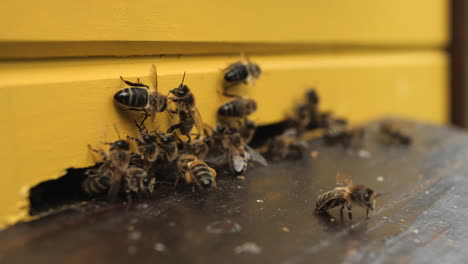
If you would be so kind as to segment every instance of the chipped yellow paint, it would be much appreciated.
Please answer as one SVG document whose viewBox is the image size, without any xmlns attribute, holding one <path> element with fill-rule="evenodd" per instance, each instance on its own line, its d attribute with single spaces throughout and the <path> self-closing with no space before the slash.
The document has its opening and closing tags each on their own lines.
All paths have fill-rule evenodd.
<svg viewBox="0 0 468 264">
<path fill-rule="evenodd" d="M 0 139 L 2 167 L 2 191 L 0 203 L 0 219 L 2 224 L 19 219 L 9 216 L 24 216 L 24 211 L 19 210 L 17 201 L 25 201 L 28 187 L 43 181 L 60 177 L 68 167 L 86 167 L 96 162 L 95 158 L 87 148 L 88 144 L 101 148 L 101 142 L 115 140 L 117 136 L 113 124 L 117 126 L 121 135 L 137 135 L 133 120 L 139 116 L 114 106 L 112 99 L 114 93 L 125 86 L 119 79 L 120 75 L 133 80 L 141 76 L 141 81 L 149 83 L 150 65 L 154 63 L 158 67 L 160 91 L 164 94 L 179 84 L 183 71 L 187 72 L 185 82 L 195 93 L 198 105 L 205 121 L 213 126 L 217 108 L 224 102 L 228 100 L 219 94 L 222 80 L 222 68 L 239 59 L 238 56 L 168 56 L 164 57 L 59 60 L 0 62 L 0 121 L 5 129 L 0 130 Z M 448 120 L 448 86 L 447 57 L 444 52 L 435 50 L 420 51 L 341 53 L 262 55 L 251 54 L 251 59 L 260 64 L 264 72 L 255 87 L 242 86 L 234 89 L 235 93 L 252 97 L 258 101 L 259 109 L 251 118 L 261 124 L 267 124 L 281 120 L 296 101 L 300 100 L 305 89 L 309 87 L 316 87 L 320 95 L 322 110 L 333 110 L 337 115 L 348 117 L 356 123 L 391 114 L 396 114 L 404 117 L 442 123 Z M 167 127 L 169 120 L 164 113 L 157 118 L 157 126 Z"/>
</svg>

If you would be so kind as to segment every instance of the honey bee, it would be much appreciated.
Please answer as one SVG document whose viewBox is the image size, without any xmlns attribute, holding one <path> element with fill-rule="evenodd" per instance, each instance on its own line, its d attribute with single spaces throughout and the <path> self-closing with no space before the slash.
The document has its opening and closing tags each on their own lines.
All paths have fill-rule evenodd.
<svg viewBox="0 0 468 264">
<path fill-rule="evenodd" d="M 216 171 L 212 168 L 208 166 L 205 162 L 201 161 L 199 158 L 192 154 L 181 154 L 177 161 L 178 172 L 175 184 L 175 187 L 182 176 L 188 184 L 192 184 L 192 190 L 195 191 L 195 185 L 199 187 L 200 189 L 205 190 L 212 188 L 216 188 L 216 183 L 215 179 L 217 175 Z"/>
<path fill-rule="evenodd" d="M 245 143 L 238 129 L 232 128 L 222 128 L 222 125 L 218 125 L 218 130 L 221 134 L 221 143 L 227 157 L 223 156 L 219 156 L 223 161 L 227 160 L 232 171 L 238 176 L 243 176 L 248 166 L 249 160 L 254 161 L 266 167 L 268 164 L 264 157 L 246 144 Z M 221 164 L 224 162 L 218 162 Z"/>
<path fill-rule="evenodd" d="M 314 89 L 309 89 L 306 93 L 306 105 L 308 109 L 309 113 L 308 115 L 309 121 L 307 128 L 311 129 L 320 127 L 321 120 L 319 108 L 319 97 L 317 93 Z"/>
<path fill-rule="evenodd" d="M 346 148 L 359 148 L 363 143 L 365 134 L 365 130 L 361 127 L 349 127 L 346 122 L 342 123 L 340 119 L 336 122 L 332 122 L 326 130 L 324 137 L 324 140 L 327 145 L 340 145 Z"/>
<path fill-rule="evenodd" d="M 125 191 L 127 195 L 129 201 L 132 193 L 137 194 L 149 195 L 153 192 L 156 181 L 155 177 L 149 177 L 149 176 L 146 170 L 136 167 L 129 167 L 126 174 L 125 178 Z"/>
<path fill-rule="evenodd" d="M 218 109 L 218 120 L 226 125 L 230 127 L 234 126 L 235 127 L 240 127 L 245 118 L 253 113 L 257 110 L 257 105 L 256 101 L 250 98 L 234 95 L 223 93 L 224 96 L 229 97 L 235 98 L 235 99 L 224 104 Z M 236 121 L 237 125 L 232 123 L 232 121 Z"/>
<path fill-rule="evenodd" d="M 308 146 L 306 142 L 298 139 L 297 132 L 295 128 L 291 128 L 286 130 L 280 135 L 275 137 L 269 142 L 268 147 L 267 154 L 269 159 L 275 161 L 284 159 L 288 157 L 294 157 L 301 158 L 305 152 L 307 150 Z"/>
<path fill-rule="evenodd" d="M 103 164 L 95 170 L 87 171 L 88 177 L 83 183 L 83 188 L 88 194 L 100 193 L 108 189 L 108 200 L 114 202 L 120 189 L 122 178 L 126 175 L 130 160 L 130 145 L 128 141 L 124 140 L 118 140 L 111 143 L 104 143 L 111 146 L 108 153 L 101 150 L 93 149 L 89 144 L 89 148 L 103 157 Z"/>
<path fill-rule="evenodd" d="M 327 212 L 330 209 L 341 205 L 340 211 L 342 215 L 345 205 L 348 211 L 348 216 L 351 221 L 352 219 L 352 205 L 354 204 L 366 208 L 366 217 L 369 218 L 369 211 L 374 210 L 377 196 L 383 195 L 374 192 L 373 190 L 362 185 L 357 185 L 353 184 L 351 178 L 345 174 L 337 173 L 337 183 L 345 185 L 341 187 L 337 187 L 318 196 L 316 206 L 315 213 L 319 214 Z"/>
<path fill-rule="evenodd" d="M 176 137 L 173 133 L 168 130 L 166 133 L 157 133 L 157 142 L 159 149 L 159 157 L 170 162 L 174 161 L 177 157 L 179 152 L 178 149 Z"/>
<path fill-rule="evenodd" d="M 189 143 L 184 145 L 188 152 L 198 157 L 199 159 L 204 160 L 207 156 L 209 154 L 210 150 L 214 143 L 213 140 L 210 135 L 209 130 L 210 129 L 204 128 L 204 136 L 200 135 L 199 135 L 193 140 Z"/>
<path fill-rule="evenodd" d="M 302 137 L 304 133 L 305 133 L 308 126 L 311 122 L 311 118 L 309 109 L 308 105 L 304 104 L 299 104 L 297 105 L 296 105 L 294 110 L 293 115 L 289 116 L 288 119 L 289 126 L 295 128 L 297 138 L 298 137 Z"/>
<path fill-rule="evenodd" d="M 383 143 L 397 145 L 402 145 L 406 146 L 411 144 L 411 137 L 403 133 L 400 129 L 401 129 L 399 125 L 395 122 L 385 122 L 380 125 L 380 129 L 381 139 Z"/>
<path fill-rule="evenodd" d="M 115 93 L 114 97 L 114 101 L 120 105 L 125 107 L 129 110 L 135 111 L 139 111 L 143 112 L 143 118 L 140 124 L 141 126 L 150 115 L 154 119 L 156 112 L 164 112 L 167 108 L 167 96 L 163 95 L 158 92 L 158 83 L 157 70 L 155 65 L 153 63 L 152 68 L 152 77 L 154 90 L 149 92 L 149 86 L 145 84 L 137 82 L 136 83 L 126 80 L 122 77 L 120 77 L 122 81 L 126 84 L 130 86 L 122 89 Z"/>
<path fill-rule="evenodd" d="M 127 135 L 127 139 L 137 141 L 137 149 L 136 154 L 142 159 L 144 163 L 143 167 L 148 171 L 149 167 L 150 167 L 151 163 L 156 161 L 158 157 L 159 153 L 159 147 L 157 142 L 158 136 L 155 132 L 150 132 L 144 127 L 137 125 L 140 131 L 141 139 L 128 136 Z"/>
<path fill-rule="evenodd" d="M 195 99 L 193 94 L 185 84 L 184 86 L 185 73 L 184 73 L 181 84 L 177 87 L 169 91 L 175 96 L 167 99 L 177 104 L 177 109 L 171 112 L 179 115 L 179 123 L 174 125 L 167 130 L 171 132 L 179 128 L 180 133 L 188 137 L 188 143 L 191 139 L 191 132 L 194 126 L 195 126 L 199 134 L 202 133 L 203 123 L 201 116 L 195 103 Z"/>
<path fill-rule="evenodd" d="M 248 84 L 255 87 L 255 79 L 258 79 L 261 73 L 261 70 L 258 64 L 252 63 L 246 55 L 242 53 L 241 56 L 244 61 L 239 61 L 230 65 L 224 70 L 225 74 L 224 76 L 224 80 L 227 85 L 225 85 L 225 89 L 237 84 L 242 83 Z"/>
</svg>

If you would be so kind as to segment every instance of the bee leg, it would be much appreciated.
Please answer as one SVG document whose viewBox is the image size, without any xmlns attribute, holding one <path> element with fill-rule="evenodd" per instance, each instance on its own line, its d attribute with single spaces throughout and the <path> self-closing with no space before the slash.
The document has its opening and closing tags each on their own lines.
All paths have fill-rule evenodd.
<svg viewBox="0 0 468 264">
<path fill-rule="evenodd" d="M 348 216 L 351 221 L 352 221 L 352 207 L 351 203 L 347 204 L 346 206 L 348 210 Z"/>
<path fill-rule="evenodd" d="M 127 139 L 136 141 L 136 142 L 140 144 L 144 144 L 144 142 L 140 139 L 128 136 L 127 135 Z"/>
<path fill-rule="evenodd" d="M 370 218 L 369 215 L 369 208 L 366 208 L 366 218 L 369 219 Z"/>
<path fill-rule="evenodd" d="M 107 155 L 104 151 L 95 149 L 90 146 L 92 145 L 88 145 L 88 146 L 90 149 L 92 151 L 99 154 L 105 159 L 107 158 Z"/>
<path fill-rule="evenodd" d="M 230 94 L 225 92 L 224 90 L 222 93 L 222 95 L 226 97 L 237 98 L 241 98 L 242 96 Z"/>
<path fill-rule="evenodd" d="M 174 186 L 175 189 L 182 175 L 181 173 L 178 173 L 177 176 Z"/>
<path fill-rule="evenodd" d="M 195 184 L 192 184 L 192 192 L 195 193 Z"/>
<path fill-rule="evenodd" d="M 146 85 L 142 83 L 139 83 L 139 77 L 137 80 L 138 82 L 136 83 L 134 83 L 124 79 L 121 75 L 120 78 L 125 84 L 126 84 L 130 86 L 140 87 L 144 87 L 148 89 L 149 89 L 149 86 Z"/>
</svg>

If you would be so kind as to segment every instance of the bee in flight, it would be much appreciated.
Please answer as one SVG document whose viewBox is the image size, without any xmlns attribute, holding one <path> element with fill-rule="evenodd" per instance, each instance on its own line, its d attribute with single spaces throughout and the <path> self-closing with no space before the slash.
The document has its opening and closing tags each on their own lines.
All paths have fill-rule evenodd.
<svg viewBox="0 0 468 264">
<path fill-rule="evenodd" d="M 199 187 L 200 189 L 205 190 L 212 188 L 216 188 L 216 183 L 215 179 L 217 175 L 216 171 L 198 158 L 197 156 L 190 154 L 183 154 L 178 157 L 177 164 L 178 169 L 175 187 L 182 176 L 188 184 L 192 184 L 192 190 L 195 191 L 195 185 Z"/>
<path fill-rule="evenodd" d="M 258 79 L 261 73 L 261 70 L 258 64 L 251 62 L 247 56 L 243 52 L 241 55 L 243 61 L 239 61 L 228 66 L 224 71 L 225 72 L 224 76 L 224 80 L 226 84 L 225 89 L 238 84 L 243 83 L 248 84 L 255 87 L 255 79 Z"/>
<path fill-rule="evenodd" d="M 378 197 L 383 194 L 378 194 L 371 189 L 361 185 L 357 185 L 353 184 L 351 178 L 345 174 L 337 173 L 336 179 L 338 184 L 344 184 L 344 186 L 337 187 L 318 196 L 316 206 L 315 213 L 319 214 L 327 212 L 329 209 L 340 206 L 340 213 L 342 214 L 345 207 L 347 208 L 349 220 L 352 220 L 352 204 L 366 208 L 366 217 L 369 218 L 369 211 L 374 210 L 377 196 Z"/>
<path fill-rule="evenodd" d="M 156 66 L 153 63 L 151 72 L 154 91 L 150 91 L 148 85 L 138 82 L 134 83 L 124 79 L 123 77 L 120 77 L 122 81 L 126 84 L 130 86 L 122 89 L 115 93 L 114 97 L 114 101 L 118 104 L 125 107 L 129 110 L 135 111 L 139 111 L 143 112 L 143 118 L 140 124 L 141 127 L 146 120 L 150 115 L 154 121 L 154 119 L 156 112 L 164 112 L 167 108 L 167 96 L 164 95 L 158 92 L 158 79 Z"/>
<path fill-rule="evenodd" d="M 89 144 L 89 148 L 103 157 L 103 163 L 97 169 L 91 170 L 86 173 L 88 176 L 83 183 L 82 187 L 87 193 L 92 194 L 102 193 L 108 190 L 108 201 L 115 201 L 120 190 L 121 182 L 127 171 L 130 161 L 130 145 L 128 141 L 124 140 L 118 140 L 110 143 L 104 143 L 111 146 L 108 153 L 101 150 L 93 149 Z"/>
</svg>

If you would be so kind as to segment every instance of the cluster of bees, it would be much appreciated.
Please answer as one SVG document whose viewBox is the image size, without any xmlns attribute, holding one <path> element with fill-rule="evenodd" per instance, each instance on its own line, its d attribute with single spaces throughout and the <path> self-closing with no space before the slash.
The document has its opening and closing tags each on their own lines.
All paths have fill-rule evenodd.
<svg viewBox="0 0 468 264">
<path fill-rule="evenodd" d="M 263 156 L 248 146 L 256 130 L 256 125 L 247 117 L 256 111 L 258 105 L 253 99 L 223 92 L 225 96 L 233 99 L 218 108 L 218 123 L 214 129 L 204 123 L 196 105 L 195 96 L 184 82 L 185 72 L 180 84 L 165 96 L 158 91 L 158 81 L 156 65 L 152 65 L 152 87 L 138 81 L 132 82 L 121 77 L 121 79 L 128 87 L 119 90 L 114 96 L 114 102 L 127 110 L 142 112 L 142 121 L 135 123 L 140 133 L 139 137 L 126 136 L 127 138 L 104 144 L 111 145 L 108 151 L 97 150 L 89 146 L 92 151 L 101 155 L 103 160 L 99 167 L 86 171 L 87 176 L 82 185 L 84 191 L 93 196 L 107 194 L 108 201 L 114 201 L 120 193 L 125 193 L 130 200 L 132 196 L 150 195 L 154 190 L 156 176 L 160 171 L 169 172 L 175 179 L 175 186 L 182 179 L 193 188 L 197 187 L 203 190 L 217 188 L 216 183 L 217 171 L 212 167 L 228 165 L 234 174 L 240 177 L 244 174 L 250 161 L 254 161 L 266 166 L 267 162 Z M 243 61 L 236 62 L 225 69 L 224 77 L 225 85 L 224 90 L 239 83 L 254 84 L 254 80 L 260 76 L 261 71 L 259 66 L 245 57 Z M 154 123 L 155 114 L 166 111 L 172 120 L 177 120 L 164 132 L 148 130 L 144 123 L 149 117 Z M 131 152 L 131 142 L 136 143 L 136 153 Z"/>
<path fill-rule="evenodd" d="M 231 172 L 241 179 L 251 161 L 266 166 L 267 160 L 274 161 L 290 158 L 302 158 L 307 150 L 306 131 L 313 129 L 322 129 L 324 133 L 324 142 L 329 145 L 341 145 L 346 148 L 357 147 L 364 137 L 364 129 L 350 127 L 346 120 L 333 117 L 330 113 L 324 113 L 319 110 L 319 97 L 314 89 L 306 91 L 304 102 L 296 105 L 285 121 L 286 126 L 282 133 L 270 139 L 260 153 L 248 146 L 256 130 L 256 125 L 248 117 L 257 110 L 257 103 L 251 98 L 230 94 L 225 91 L 231 87 L 241 83 L 254 85 L 261 73 L 260 67 L 244 56 L 242 60 L 227 67 L 224 71 L 223 95 L 233 99 L 219 107 L 217 114 L 218 120 L 217 125 L 213 128 L 204 123 L 196 105 L 195 96 L 184 82 L 185 72 L 180 84 L 165 96 L 158 91 L 158 81 L 156 65 L 152 65 L 152 87 L 138 81 L 132 82 L 120 77 L 127 86 L 114 94 L 114 102 L 124 109 L 141 112 L 143 118 L 135 124 L 139 131 L 139 136 L 105 143 L 110 146 L 107 152 L 89 147 L 92 151 L 102 156 L 102 162 L 98 167 L 87 171 L 87 176 L 82 185 L 84 191 L 92 196 L 107 195 L 108 201 L 115 201 L 120 194 L 124 192 L 129 200 L 134 196 L 148 196 L 154 191 L 156 180 L 161 174 L 170 174 L 176 186 L 181 179 L 192 186 L 193 192 L 196 187 L 202 190 L 216 188 L 217 167 L 228 166 Z M 367 187 L 352 184 L 350 179 L 341 180 L 346 186 L 338 187 L 319 196 L 316 205 L 316 212 L 320 213 L 337 206 L 347 207 L 351 219 L 351 204 L 356 203 L 367 208 L 368 212 L 374 208 L 375 200 L 379 195 Z M 381 126 L 381 133 L 386 143 L 393 144 L 410 145 L 411 139 L 399 131 L 397 127 L 389 123 Z M 156 113 L 167 112 L 173 122 L 166 131 L 148 130 L 144 123 L 149 118 L 154 122 Z M 136 144 L 136 152 L 131 152 L 131 144 Z"/>
</svg>

